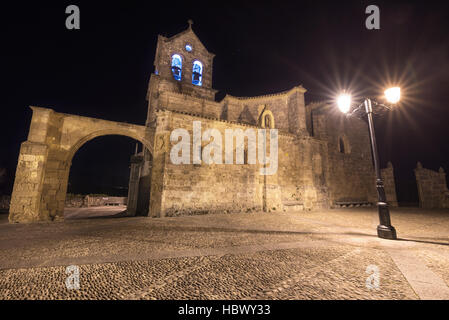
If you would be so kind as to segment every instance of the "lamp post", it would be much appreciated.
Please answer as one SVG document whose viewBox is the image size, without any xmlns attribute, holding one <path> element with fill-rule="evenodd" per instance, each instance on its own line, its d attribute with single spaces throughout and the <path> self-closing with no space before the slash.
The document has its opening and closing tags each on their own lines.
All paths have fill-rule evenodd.
<svg viewBox="0 0 449 320">
<path fill-rule="evenodd" d="M 347 94 L 343 94 L 338 97 L 337 102 L 339 108 L 342 112 L 350 115 L 362 112 L 366 113 L 368 120 L 370 140 L 376 177 L 376 187 L 378 196 L 378 200 L 377 204 L 380 223 L 377 228 L 377 233 L 379 238 L 389 239 L 393 240 L 397 239 L 396 230 L 391 224 L 389 209 L 384 188 L 384 185 L 379 164 L 379 159 L 373 120 L 373 104 L 378 107 L 389 110 L 392 107 L 378 103 L 369 98 L 365 98 L 363 103 L 351 111 L 351 96 Z M 385 93 L 386 100 L 392 104 L 397 103 L 400 99 L 400 88 L 395 87 L 386 90 Z"/>
</svg>

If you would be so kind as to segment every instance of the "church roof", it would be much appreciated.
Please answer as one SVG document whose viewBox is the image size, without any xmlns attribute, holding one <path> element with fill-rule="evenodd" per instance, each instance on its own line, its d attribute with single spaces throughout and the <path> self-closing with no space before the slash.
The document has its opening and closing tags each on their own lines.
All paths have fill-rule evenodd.
<svg viewBox="0 0 449 320">
<path fill-rule="evenodd" d="M 276 98 L 285 97 L 297 91 L 297 90 L 303 93 L 307 91 L 302 85 L 300 85 L 292 88 L 288 90 L 282 92 L 271 94 L 257 96 L 251 97 L 237 97 L 227 94 L 224 99 L 230 98 L 231 99 L 242 100 L 240 101 L 249 100 L 265 99 Z"/>
</svg>

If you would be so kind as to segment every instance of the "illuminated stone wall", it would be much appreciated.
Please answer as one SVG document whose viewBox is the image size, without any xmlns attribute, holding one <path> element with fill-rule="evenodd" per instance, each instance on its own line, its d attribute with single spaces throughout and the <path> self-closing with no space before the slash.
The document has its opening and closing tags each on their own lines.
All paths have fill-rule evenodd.
<svg viewBox="0 0 449 320">
<path fill-rule="evenodd" d="M 330 201 L 328 190 L 329 169 L 327 153 L 327 142 L 306 135 L 300 136 L 279 130 L 278 170 L 275 175 L 264 176 L 259 174 L 260 164 L 211 164 L 173 164 L 170 159 L 170 149 L 177 143 L 167 142 L 171 131 L 178 128 L 187 129 L 193 141 L 192 122 L 200 120 L 203 132 L 210 127 L 219 130 L 224 140 L 224 129 L 259 129 L 261 127 L 218 119 L 211 119 L 183 112 L 160 110 L 157 114 L 157 119 L 164 128 L 156 128 L 156 136 L 154 154 L 159 160 L 159 164 L 153 168 L 152 191 L 160 193 L 161 204 L 150 209 L 150 216 L 166 216 L 220 212 L 228 212 L 308 210 L 330 207 Z M 223 162 L 225 149 L 223 141 Z M 203 142 L 203 147 L 209 143 Z"/>
<path fill-rule="evenodd" d="M 169 124 L 162 130 L 157 129 L 154 153 L 160 160 L 159 164 L 153 171 L 152 189 L 159 190 L 153 186 L 161 184 L 161 203 L 160 208 L 150 208 L 150 216 L 173 216 L 185 214 L 197 214 L 219 212 L 259 211 L 264 207 L 263 192 L 264 187 L 270 189 L 269 199 L 264 204 L 272 210 L 282 210 L 281 197 L 276 179 L 277 175 L 267 177 L 265 181 L 263 176 L 259 175 L 260 164 L 224 164 L 225 158 L 225 129 L 258 129 L 258 127 L 232 123 L 217 119 L 207 119 L 197 115 L 161 110 L 157 112 L 158 121 L 162 117 L 164 123 Z M 178 142 L 167 142 L 173 129 L 186 129 L 190 135 L 191 142 L 193 142 L 193 121 L 200 121 L 202 133 L 210 128 L 217 129 L 222 135 L 222 164 L 193 164 L 193 149 L 190 144 L 190 164 L 173 164 L 170 158 L 170 149 Z M 202 142 L 203 148 L 209 142 Z M 164 141 L 164 147 L 160 142 L 156 140 Z"/>
<path fill-rule="evenodd" d="M 313 133 L 314 137 L 323 140 L 327 142 L 327 149 L 329 169 L 329 178 L 328 185 L 330 198 L 333 204 L 351 202 L 358 203 L 370 202 L 372 203 L 376 202 L 376 196 L 374 170 L 371 157 L 370 144 L 367 125 L 362 121 L 356 118 L 347 118 L 334 108 L 326 105 L 318 106 L 311 112 Z"/>
<path fill-rule="evenodd" d="M 449 208 L 449 191 L 447 187 L 446 180 L 446 174 L 441 166 L 438 172 L 429 169 L 423 168 L 422 164 L 418 161 L 417 168 L 414 170 L 416 179 L 418 191 L 420 207 L 425 208 Z"/>
</svg>

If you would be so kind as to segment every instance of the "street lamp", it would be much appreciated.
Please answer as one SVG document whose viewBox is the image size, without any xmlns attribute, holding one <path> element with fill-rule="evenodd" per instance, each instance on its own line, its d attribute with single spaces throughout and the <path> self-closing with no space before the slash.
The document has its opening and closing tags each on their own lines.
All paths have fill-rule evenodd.
<svg viewBox="0 0 449 320">
<path fill-rule="evenodd" d="M 388 89 L 384 92 L 386 100 L 392 104 L 395 104 L 399 102 L 401 96 L 399 87 L 393 87 Z"/>
<path fill-rule="evenodd" d="M 348 94 L 342 94 L 338 97 L 337 102 L 337 104 L 341 112 L 345 113 L 349 112 L 351 105 L 351 96 Z"/>
<path fill-rule="evenodd" d="M 375 135 L 373 119 L 373 105 L 378 108 L 390 110 L 391 106 L 379 103 L 369 98 L 365 98 L 363 103 L 351 111 L 351 95 L 344 93 L 337 98 L 337 104 L 340 110 L 344 113 L 351 115 L 355 114 L 366 113 L 368 119 L 370 139 L 376 176 L 376 186 L 378 197 L 378 201 L 377 205 L 380 223 L 377 228 L 377 233 L 379 238 L 390 239 L 394 240 L 397 239 L 396 230 L 391 224 L 389 209 L 384 188 L 384 185 L 379 164 L 379 159 Z M 400 87 L 394 87 L 388 89 L 384 92 L 386 100 L 393 105 L 400 101 Z"/>
</svg>

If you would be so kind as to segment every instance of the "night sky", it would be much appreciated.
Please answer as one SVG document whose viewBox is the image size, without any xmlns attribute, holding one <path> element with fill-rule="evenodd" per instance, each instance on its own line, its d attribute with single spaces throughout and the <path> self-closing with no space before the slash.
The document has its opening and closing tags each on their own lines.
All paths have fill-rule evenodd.
<svg viewBox="0 0 449 320">
<path fill-rule="evenodd" d="M 71 0 L 52 4 L 44 1 L 2 5 L 0 23 L 1 42 L 0 59 L 1 98 L 0 133 L 0 168 L 6 168 L 7 176 L 0 184 L 0 193 L 11 193 L 20 143 L 26 140 L 32 112 L 27 106 L 32 105 L 52 108 L 56 111 L 144 125 L 147 111 L 146 91 L 153 64 L 157 35 L 171 36 L 186 29 L 188 19 L 194 20 L 193 29 L 210 52 L 215 53 L 213 87 L 219 91 L 217 98 L 221 99 L 227 93 L 237 96 L 251 96 L 279 92 L 301 84 L 307 89 L 306 102 L 321 100 L 331 101 L 344 88 L 359 97 L 380 95 L 387 84 L 399 84 L 403 90 L 404 99 L 399 108 L 375 120 L 382 165 L 391 160 L 395 168 L 399 200 L 415 202 L 416 194 L 412 187 L 416 162 L 421 161 L 424 167 L 437 170 L 441 166 L 449 172 L 449 118 L 449 3 L 445 1 L 304 1 L 263 3 L 259 1 L 222 2 L 160 1 L 163 5 L 156 6 L 153 1 L 83 1 Z M 74 157 L 71 171 L 69 191 L 77 193 L 107 193 L 126 194 L 129 171 L 129 157 L 134 152 L 135 141 L 126 137 L 108 136 L 94 139 L 83 146 Z M 365 8 L 372 3 L 380 7 L 380 30 L 366 30 L 365 25 Z M 79 5 L 81 15 L 81 30 L 67 30 L 65 8 L 71 4 Z"/>
</svg>

